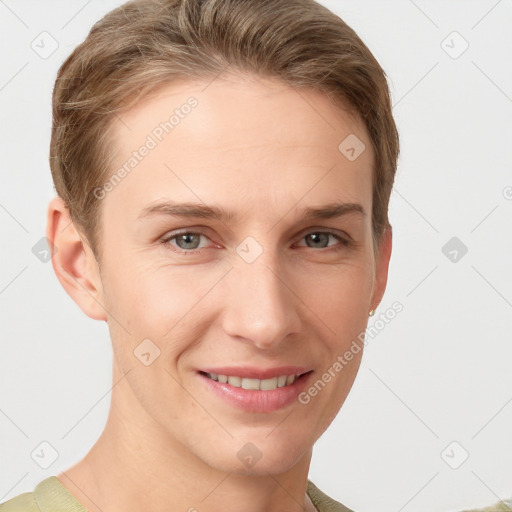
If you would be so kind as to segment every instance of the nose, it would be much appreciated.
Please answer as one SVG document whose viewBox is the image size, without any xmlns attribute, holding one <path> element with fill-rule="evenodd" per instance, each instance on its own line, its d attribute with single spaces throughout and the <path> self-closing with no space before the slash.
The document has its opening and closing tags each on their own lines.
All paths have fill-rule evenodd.
<svg viewBox="0 0 512 512">
<path fill-rule="evenodd" d="M 301 321 L 298 309 L 301 302 L 294 293 L 290 275 L 284 270 L 275 257 L 269 256 L 264 252 L 255 262 L 248 263 L 240 258 L 235 263 L 235 267 L 229 274 L 226 284 L 227 289 L 223 313 L 223 327 L 226 334 L 246 341 L 261 349 L 277 349 L 286 339 L 300 331 Z"/>
</svg>

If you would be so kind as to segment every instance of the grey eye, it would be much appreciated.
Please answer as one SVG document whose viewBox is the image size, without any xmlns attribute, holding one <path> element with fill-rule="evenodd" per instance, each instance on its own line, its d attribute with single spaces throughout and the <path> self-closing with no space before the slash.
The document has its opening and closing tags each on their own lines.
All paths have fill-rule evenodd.
<svg viewBox="0 0 512 512">
<path fill-rule="evenodd" d="M 168 240 L 176 240 L 176 244 L 180 249 L 187 250 L 196 249 L 199 247 L 202 234 L 194 233 L 181 233 L 183 234 L 176 235 Z"/>
<path fill-rule="evenodd" d="M 326 247 L 327 245 L 329 240 L 330 234 L 326 233 L 313 233 L 305 236 L 306 240 L 310 239 L 313 243 L 312 247 L 319 247 L 317 246 Z"/>
</svg>

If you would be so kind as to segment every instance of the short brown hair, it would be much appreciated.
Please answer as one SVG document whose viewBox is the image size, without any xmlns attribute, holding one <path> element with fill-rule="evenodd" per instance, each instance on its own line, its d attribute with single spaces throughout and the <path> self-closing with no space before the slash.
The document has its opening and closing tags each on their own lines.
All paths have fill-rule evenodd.
<svg viewBox="0 0 512 512">
<path fill-rule="evenodd" d="M 59 70 L 53 93 L 53 120 L 50 150 L 50 166 L 57 193 L 65 202 L 74 223 L 86 236 L 95 256 L 99 256 L 100 204 L 93 191 L 104 183 L 110 174 L 113 155 L 108 146 L 108 131 L 114 118 L 158 87 L 177 79 L 212 79 L 228 67 L 238 71 L 281 80 L 287 84 L 326 92 L 332 99 L 363 118 L 374 150 L 372 228 L 375 247 L 388 224 L 388 205 L 399 155 L 399 137 L 392 114 L 391 100 L 385 73 L 365 44 L 345 22 L 326 8 L 312 0 L 132 0 L 110 12 L 94 25 L 87 37 L 68 57 Z"/>
</svg>

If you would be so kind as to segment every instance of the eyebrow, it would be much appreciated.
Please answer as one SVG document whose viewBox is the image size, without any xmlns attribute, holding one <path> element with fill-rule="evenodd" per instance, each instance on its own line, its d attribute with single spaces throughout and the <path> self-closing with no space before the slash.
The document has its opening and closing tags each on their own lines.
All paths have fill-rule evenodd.
<svg viewBox="0 0 512 512">
<path fill-rule="evenodd" d="M 216 206 L 208 206 L 204 204 L 187 202 L 183 203 L 177 203 L 170 201 L 159 201 L 149 205 L 143 209 L 138 218 L 141 219 L 155 215 L 162 215 L 185 218 L 205 218 L 218 219 L 224 222 L 231 222 L 236 221 L 238 217 L 235 213 Z M 312 206 L 304 208 L 301 213 L 301 219 L 331 219 L 350 214 L 359 214 L 364 218 L 367 214 L 362 204 L 356 203 L 334 202 L 322 206 L 314 207 Z"/>
</svg>

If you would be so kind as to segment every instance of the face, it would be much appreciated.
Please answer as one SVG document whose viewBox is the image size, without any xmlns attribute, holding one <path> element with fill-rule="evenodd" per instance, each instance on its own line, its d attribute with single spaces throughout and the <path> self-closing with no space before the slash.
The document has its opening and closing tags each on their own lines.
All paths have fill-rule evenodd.
<svg viewBox="0 0 512 512">
<path fill-rule="evenodd" d="M 137 401 L 144 421 L 175 445 L 214 468 L 243 473 L 263 474 L 284 472 L 300 460 L 337 414 L 354 382 L 363 350 L 353 350 L 351 361 L 339 362 L 366 326 L 375 292 L 375 267 L 371 232 L 373 155 L 365 126 L 317 91 L 297 91 L 278 81 L 232 77 L 206 82 L 177 83 L 164 87 L 121 117 L 113 127 L 112 142 L 120 171 L 97 194 L 102 208 L 101 255 L 102 292 L 117 365 L 128 381 L 131 397 L 113 396 L 113 400 Z M 347 158 L 337 147 L 352 133 L 367 147 L 355 160 Z"/>
</svg>

